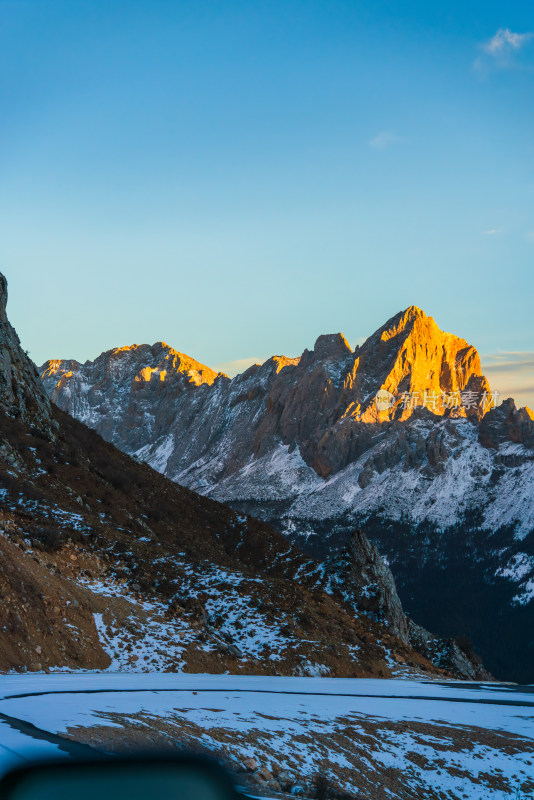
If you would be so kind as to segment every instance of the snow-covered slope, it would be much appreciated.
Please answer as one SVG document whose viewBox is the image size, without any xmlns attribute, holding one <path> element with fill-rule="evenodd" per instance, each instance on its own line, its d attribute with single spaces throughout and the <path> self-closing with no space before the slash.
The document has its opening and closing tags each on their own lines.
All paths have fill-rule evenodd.
<svg viewBox="0 0 534 800">
<path fill-rule="evenodd" d="M 197 480 L 192 480 L 193 468 L 176 474 L 174 479 L 226 503 L 246 503 L 261 516 L 263 503 L 284 502 L 283 523 L 286 530 L 308 534 L 302 520 L 324 520 L 350 514 L 356 519 L 377 511 L 392 520 L 410 519 L 416 525 L 427 521 L 443 530 L 459 522 L 467 509 L 481 509 L 480 525 L 490 532 L 501 526 L 514 526 L 516 540 L 524 540 L 534 529 L 534 449 L 507 441 L 496 449 L 484 447 L 479 440 L 479 426 L 468 419 L 451 420 L 414 420 L 382 437 L 359 458 L 332 476 L 324 479 L 305 463 L 297 449 L 281 443 L 270 453 L 250 461 L 230 476 L 212 485 L 205 477 L 205 465 L 194 464 L 194 473 Z M 441 462 L 432 466 L 430 449 L 434 446 L 442 451 Z"/>
</svg>

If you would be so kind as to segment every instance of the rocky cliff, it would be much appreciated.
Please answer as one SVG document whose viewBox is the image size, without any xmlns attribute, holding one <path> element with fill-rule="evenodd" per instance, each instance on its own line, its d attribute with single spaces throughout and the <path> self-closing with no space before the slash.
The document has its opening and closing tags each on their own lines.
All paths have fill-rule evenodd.
<svg viewBox="0 0 534 800">
<path fill-rule="evenodd" d="M 358 612 L 368 614 L 370 618 L 384 621 L 390 631 L 445 670 L 463 675 L 470 680 L 484 680 L 491 679 L 490 673 L 486 671 L 479 657 L 475 654 L 469 641 L 464 639 L 438 637 L 413 621 L 405 612 L 399 597 L 393 575 L 386 560 L 361 530 L 357 529 L 350 536 L 348 543 L 335 554 L 326 559 L 325 568 L 329 584 Z M 393 659 L 398 661 L 398 655 L 393 655 Z"/>
<path fill-rule="evenodd" d="M 45 389 L 39 379 L 39 374 L 35 366 L 21 347 L 19 339 L 14 329 L 9 322 L 6 310 L 8 295 L 6 278 L 0 273 L 0 410 L 14 419 L 18 419 L 29 425 L 41 427 L 50 431 L 52 424 L 49 403 Z"/>
<path fill-rule="evenodd" d="M 517 409 L 511 399 L 497 407 L 474 347 L 455 335 L 441 331 L 433 319 L 413 306 L 391 318 L 353 352 L 341 334 L 319 336 L 313 349 L 292 360 L 278 355 L 230 380 L 225 375 L 160 402 L 154 391 L 137 406 L 130 380 L 118 380 L 106 396 L 117 398 L 111 406 L 94 401 L 85 406 L 83 419 L 125 450 L 177 482 L 273 524 L 315 557 L 325 558 L 347 541 L 355 527 L 362 526 L 389 560 L 403 601 L 418 622 L 449 635 L 459 632 L 475 641 L 494 670 L 504 677 L 532 678 L 533 643 L 521 634 L 525 621 L 534 622 L 534 415 L 527 409 Z M 104 379 L 102 369 L 92 373 L 95 363 L 78 367 L 69 378 L 61 378 L 63 366 L 44 366 L 50 394 L 66 411 L 79 416 L 80 386 L 85 385 L 85 397 Z M 453 589 L 457 575 L 467 584 L 462 600 Z M 488 632 L 493 627 L 507 644 L 503 649 Z M 428 602 L 429 593 L 438 585 L 441 599 Z"/>
</svg>

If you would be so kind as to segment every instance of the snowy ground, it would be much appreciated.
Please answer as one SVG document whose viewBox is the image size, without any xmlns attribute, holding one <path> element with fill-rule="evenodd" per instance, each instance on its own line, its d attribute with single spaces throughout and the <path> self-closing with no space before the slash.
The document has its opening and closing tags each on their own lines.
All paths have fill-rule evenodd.
<svg viewBox="0 0 534 800">
<path fill-rule="evenodd" d="M 307 792 L 317 772 L 327 776 L 333 786 L 360 798 L 479 798 L 534 797 L 534 687 L 475 685 L 399 680 L 352 680 L 321 678 L 280 678 L 161 674 L 106 674 L 7 675 L 0 678 L 0 764 L 5 767 L 32 752 L 72 754 L 73 740 L 112 751 L 137 747 L 175 745 L 180 741 L 217 752 L 238 769 L 250 756 L 282 782 Z M 261 788 L 263 778 L 256 776 Z"/>
</svg>

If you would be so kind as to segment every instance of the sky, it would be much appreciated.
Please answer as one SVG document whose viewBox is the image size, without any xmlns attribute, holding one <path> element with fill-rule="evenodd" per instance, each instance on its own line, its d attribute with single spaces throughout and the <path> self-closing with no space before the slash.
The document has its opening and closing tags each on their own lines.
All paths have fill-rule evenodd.
<svg viewBox="0 0 534 800">
<path fill-rule="evenodd" d="M 211 366 L 233 373 L 273 354 L 298 355 L 322 333 L 342 331 L 352 345 L 364 339 L 398 311 L 414 304 L 478 348 L 492 386 L 534 407 L 534 269 L 534 20 L 529 3 L 480 1 L 439 3 L 377 0 L 191 2 L 152 0 L 0 0 L 0 269 L 10 280 L 9 315 L 24 345 L 38 365 L 49 358 L 89 359 L 112 347 L 161 340 Z"/>
</svg>

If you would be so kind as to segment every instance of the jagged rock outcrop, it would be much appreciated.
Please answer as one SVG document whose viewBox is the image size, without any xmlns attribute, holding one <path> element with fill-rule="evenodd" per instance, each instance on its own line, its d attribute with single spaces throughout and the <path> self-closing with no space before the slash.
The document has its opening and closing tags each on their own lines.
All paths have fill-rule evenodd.
<svg viewBox="0 0 534 800">
<path fill-rule="evenodd" d="M 345 599 L 353 603 L 356 608 L 386 622 L 392 631 L 404 641 L 409 642 L 408 621 L 399 598 L 392 573 L 384 559 L 359 528 L 352 533 L 348 545 L 326 562 L 326 570 L 334 587 L 342 594 Z"/>
<path fill-rule="evenodd" d="M 356 529 L 351 535 L 347 546 L 326 561 L 326 573 L 330 586 L 359 611 L 366 613 L 372 618 L 383 621 L 393 633 L 434 663 L 469 680 L 492 680 L 491 676 L 468 642 L 461 647 L 459 642 L 452 638 L 438 637 L 416 623 L 405 613 L 398 595 L 393 575 L 385 559 L 368 539 L 362 530 Z"/>
<path fill-rule="evenodd" d="M 464 676 L 466 680 L 479 681 L 493 680 L 491 674 L 487 671 L 479 657 L 473 650 L 471 643 L 467 640 L 438 637 L 415 623 L 408 616 L 408 638 L 411 645 L 419 652 L 434 663 L 439 664 L 442 668 Z"/>
<path fill-rule="evenodd" d="M 513 400 L 509 398 L 502 403 L 499 407 L 491 409 L 484 417 L 479 427 L 479 441 L 484 447 L 496 449 L 501 445 L 511 442 L 522 445 L 528 448 L 534 448 L 534 412 L 530 409 L 525 407 L 517 409 Z"/>
<path fill-rule="evenodd" d="M 12 417 L 42 429 L 50 434 L 53 428 L 50 410 L 50 403 L 45 390 L 39 378 L 39 374 L 34 364 L 22 349 L 17 334 L 9 322 L 6 310 L 8 295 L 6 278 L 0 273 L 0 410 Z"/>
</svg>

